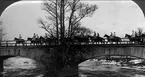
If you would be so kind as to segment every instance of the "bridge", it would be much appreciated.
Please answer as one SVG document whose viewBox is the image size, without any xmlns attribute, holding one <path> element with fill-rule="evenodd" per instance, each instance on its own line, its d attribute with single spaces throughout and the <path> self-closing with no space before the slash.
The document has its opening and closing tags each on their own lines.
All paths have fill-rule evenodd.
<svg viewBox="0 0 145 77">
<path fill-rule="evenodd" d="M 86 52 L 85 57 L 78 62 L 79 63 L 80 63 L 86 60 L 98 57 L 98 56 L 109 55 L 119 55 L 134 56 L 139 58 L 143 58 L 144 60 L 145 56 L 145 45 L 141 45 L 137 43 L 133 42 L 135 43 L 128 41 L 123 41 L 117 44 L 115 43 L 108 43 L 108 41 L 104 41 L 107 43 L 100 43 L 102 42 L 94 43 L 91 42 L 87 43 L 78 43 L 70 44 L 70 47 L 74 48 L 74 51 L 77 51 Z M 29 58 L 36 60 L 40 60 L 41 56 L 46 53 L 44 52 L 47 50 L 49 52 L 48 50 L 51 48 L 60 47 L 62 46 L 58 44 L 49 44 L 51 45 L 41 44 L 35 45 L 30 43 L 30 41 L 24 40 L 27 42 L 23 45 L 21 44 L 16 45 L 16 42 L 12 40 L 4 40 L 6 41 L 1 41 L 0 52 L 0 63 L 3 63 L 3 59 L 4 60 L 10 57 L 17 56 L 21 56 Z M 2 68 L 1 66 L 0 68 Z"/>
</svg>

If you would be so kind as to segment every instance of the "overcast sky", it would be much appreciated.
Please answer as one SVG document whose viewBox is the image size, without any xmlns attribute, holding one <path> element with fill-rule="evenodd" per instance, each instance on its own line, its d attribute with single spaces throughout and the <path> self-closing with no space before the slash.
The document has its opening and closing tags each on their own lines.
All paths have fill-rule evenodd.
<svg viewBox="0 0 145 77">
<path fill-rule="evenodd" d="M 132 30 L 136 30 L 138 27 L 142 27 L 144 28 L 145 23 L 145 19 L 142 11 L 137 4 L 130 0 L 128 1 L 96 1 L 92 0 L 94 1 L 87 1 L 87 3 L 92 3 L 97 5 L 98 7 L 98 8 L 94 14 L 93 17 L 89 18 L 86 18 L 81 21 L 82 22 L 82 26 L 85 26 L 92 29 L 93 30 L 100 33 L 100 34 L 102 37 L 105 33 L 110 35 L 110 32 L 116 32 L 116 35 L 120 37 L 123 37 L 125 33 L 131 34 Z M 4 29 L 5 33 L 7 33 L 4 39 L 8 39 L 11 40 L 15 37 L 18 37 L 19 34 L 22 34 L 22 36 L 25 40 L 28 37 L 32 37 L 34 32 L 40 35 L 44 35 L 46 32 L 45 30 L 41 29 L 39 24 L 37 23 L 37 19 L 40 17 L 44 18 L 43 17 L 47 14 L 42 10 L 41 9 L 41 5 L 40 1 L 35 2 L 29 1 L 20 1 L 11 5 L 7 8 L 5 9 L 0 18 L 3 22 Z"/>
</svg>

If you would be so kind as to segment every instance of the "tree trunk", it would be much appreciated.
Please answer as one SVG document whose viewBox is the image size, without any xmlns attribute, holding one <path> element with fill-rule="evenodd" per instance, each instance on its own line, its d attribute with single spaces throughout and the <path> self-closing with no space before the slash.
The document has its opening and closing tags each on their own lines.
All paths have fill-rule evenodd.
<svg viewBox="0 0 145 77">
<path fill-rule="evenodd" d="M 57 43 L 59 43 L 59 36 L 58 32 L 59 34 L 58 27 L 58 13 L 57 11 L 58 9 L 57 10 L 58 6 L 57 3 L 58 5 L 58 0 L 56 0 L 56 33 Z"/>
</svg>

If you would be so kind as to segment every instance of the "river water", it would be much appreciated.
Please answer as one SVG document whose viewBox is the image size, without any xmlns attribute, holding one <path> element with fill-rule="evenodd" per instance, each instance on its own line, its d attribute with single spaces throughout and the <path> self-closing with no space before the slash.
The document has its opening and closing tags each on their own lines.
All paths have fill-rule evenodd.
<svg viewBox="0 0 145 77">
<path fill-rule="evenodd" d="M 124 59 L 122 59 L 123 61 L 106 60 L 105 59 L 103 60 L 94 59 L 88 60 L 79 64 L 79 76 L 82 77 L 145 77 L 145 61 L 142 59 L 137 59 L 133 58 L 127 62 L 126 63 Z"/>
<path fill-rule="evenodd" d="M 5 60 L 4 59 L 3 68 L 4 66 L 4 71 L 2 73 L 3 77 L 43 77 L 43 76 L 45 72 L 43 66 L 39 63 L 38 63 L 34 60 L 27 58 L 18 56 L 16 57 L 9 58 Z"/>
<path fill-rule="evenodd" d="M 27 58 L 16 56 L 18 57 L 14 57 L 4 60 L 4 70 L 1 75 L 4 77 L 145 77 L 145 70 L 144 61 L 140 59 L 135 60 L 131 60 L 130 63 L 130 64 L 125 63 L 125 61 L 123 65 L 122 61 L 117 62 L 113 60 L 109 60 L 91 59 L 81 63 L 78 65 L 78 69 L 74 68 L 65 68 L 62 72 L 56 73 L 53 71 L 49 72 L 45 70 L 44 69 L 43 65 L 39 63 L 34 60 Z M 140 63 L 140 64 L 137 65 L 137 63 Z M 142 65 L 141 63 L 139 62 L 142 62 Z M 52 74 L 53 72 L 53 76 Z M 54 75 L 55 74 L 57 75 Z"/>
</svg>

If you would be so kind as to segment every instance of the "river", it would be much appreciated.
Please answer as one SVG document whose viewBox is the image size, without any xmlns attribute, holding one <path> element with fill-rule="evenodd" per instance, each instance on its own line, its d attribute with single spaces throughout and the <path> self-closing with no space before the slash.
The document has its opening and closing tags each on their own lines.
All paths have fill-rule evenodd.
<svg viewBox="0 0 145 77">
<path fill-rule="evenodd" d="M 81 63 L 80 65 L 79 63 L 79 76 L 82 77 L 145 77 L 145 61 L 143 59 L 139 59 L 133 58 L 127 61 L 126 63 L 124 59 L 122 59 L 123 61 L 106 60 L 104 59 L 105 60 L 100 59 L 102 60 L 95 59 L 91 59 Z"/>
<path fill-rule="evenodd" d="M 141 64 L 139 65 L 135 65 L 135 63 L 143 62 L 143 61 L 139 59 L 137 60 L 133 60 L 129 62 L 134 63 L 134 65 L 130 65 L 125 63 L 121 65 L 121 63 L 122 61 L 117 62 L 113 60 L 112 61 L 106 60 L 91 59 L 81 63 L 78 66 L 78 68 L 64 68 L 61 72 L 49 70 L 49 69 L 46 71 L 41 63 L 36 62 L 36 61 L 31 59 L 18 56 L 16 57 L 14 57 L 4 60 L 4 70 L 1 75 L 4 77 L 145 77 L 145 66 Z"/>
<path fill-rule="evenodd" d="M 3 65 L 4 69 L 4 71 L 2 73 L 3 77 L 43 77 L 43 76 L 45 72 L 43 66 L 39 63 L 38 63 L 34 60 L 27 58 L 18 56 L 16 57 L 12 57 L 5 60 L 4 61 Z"/>
</svg>

